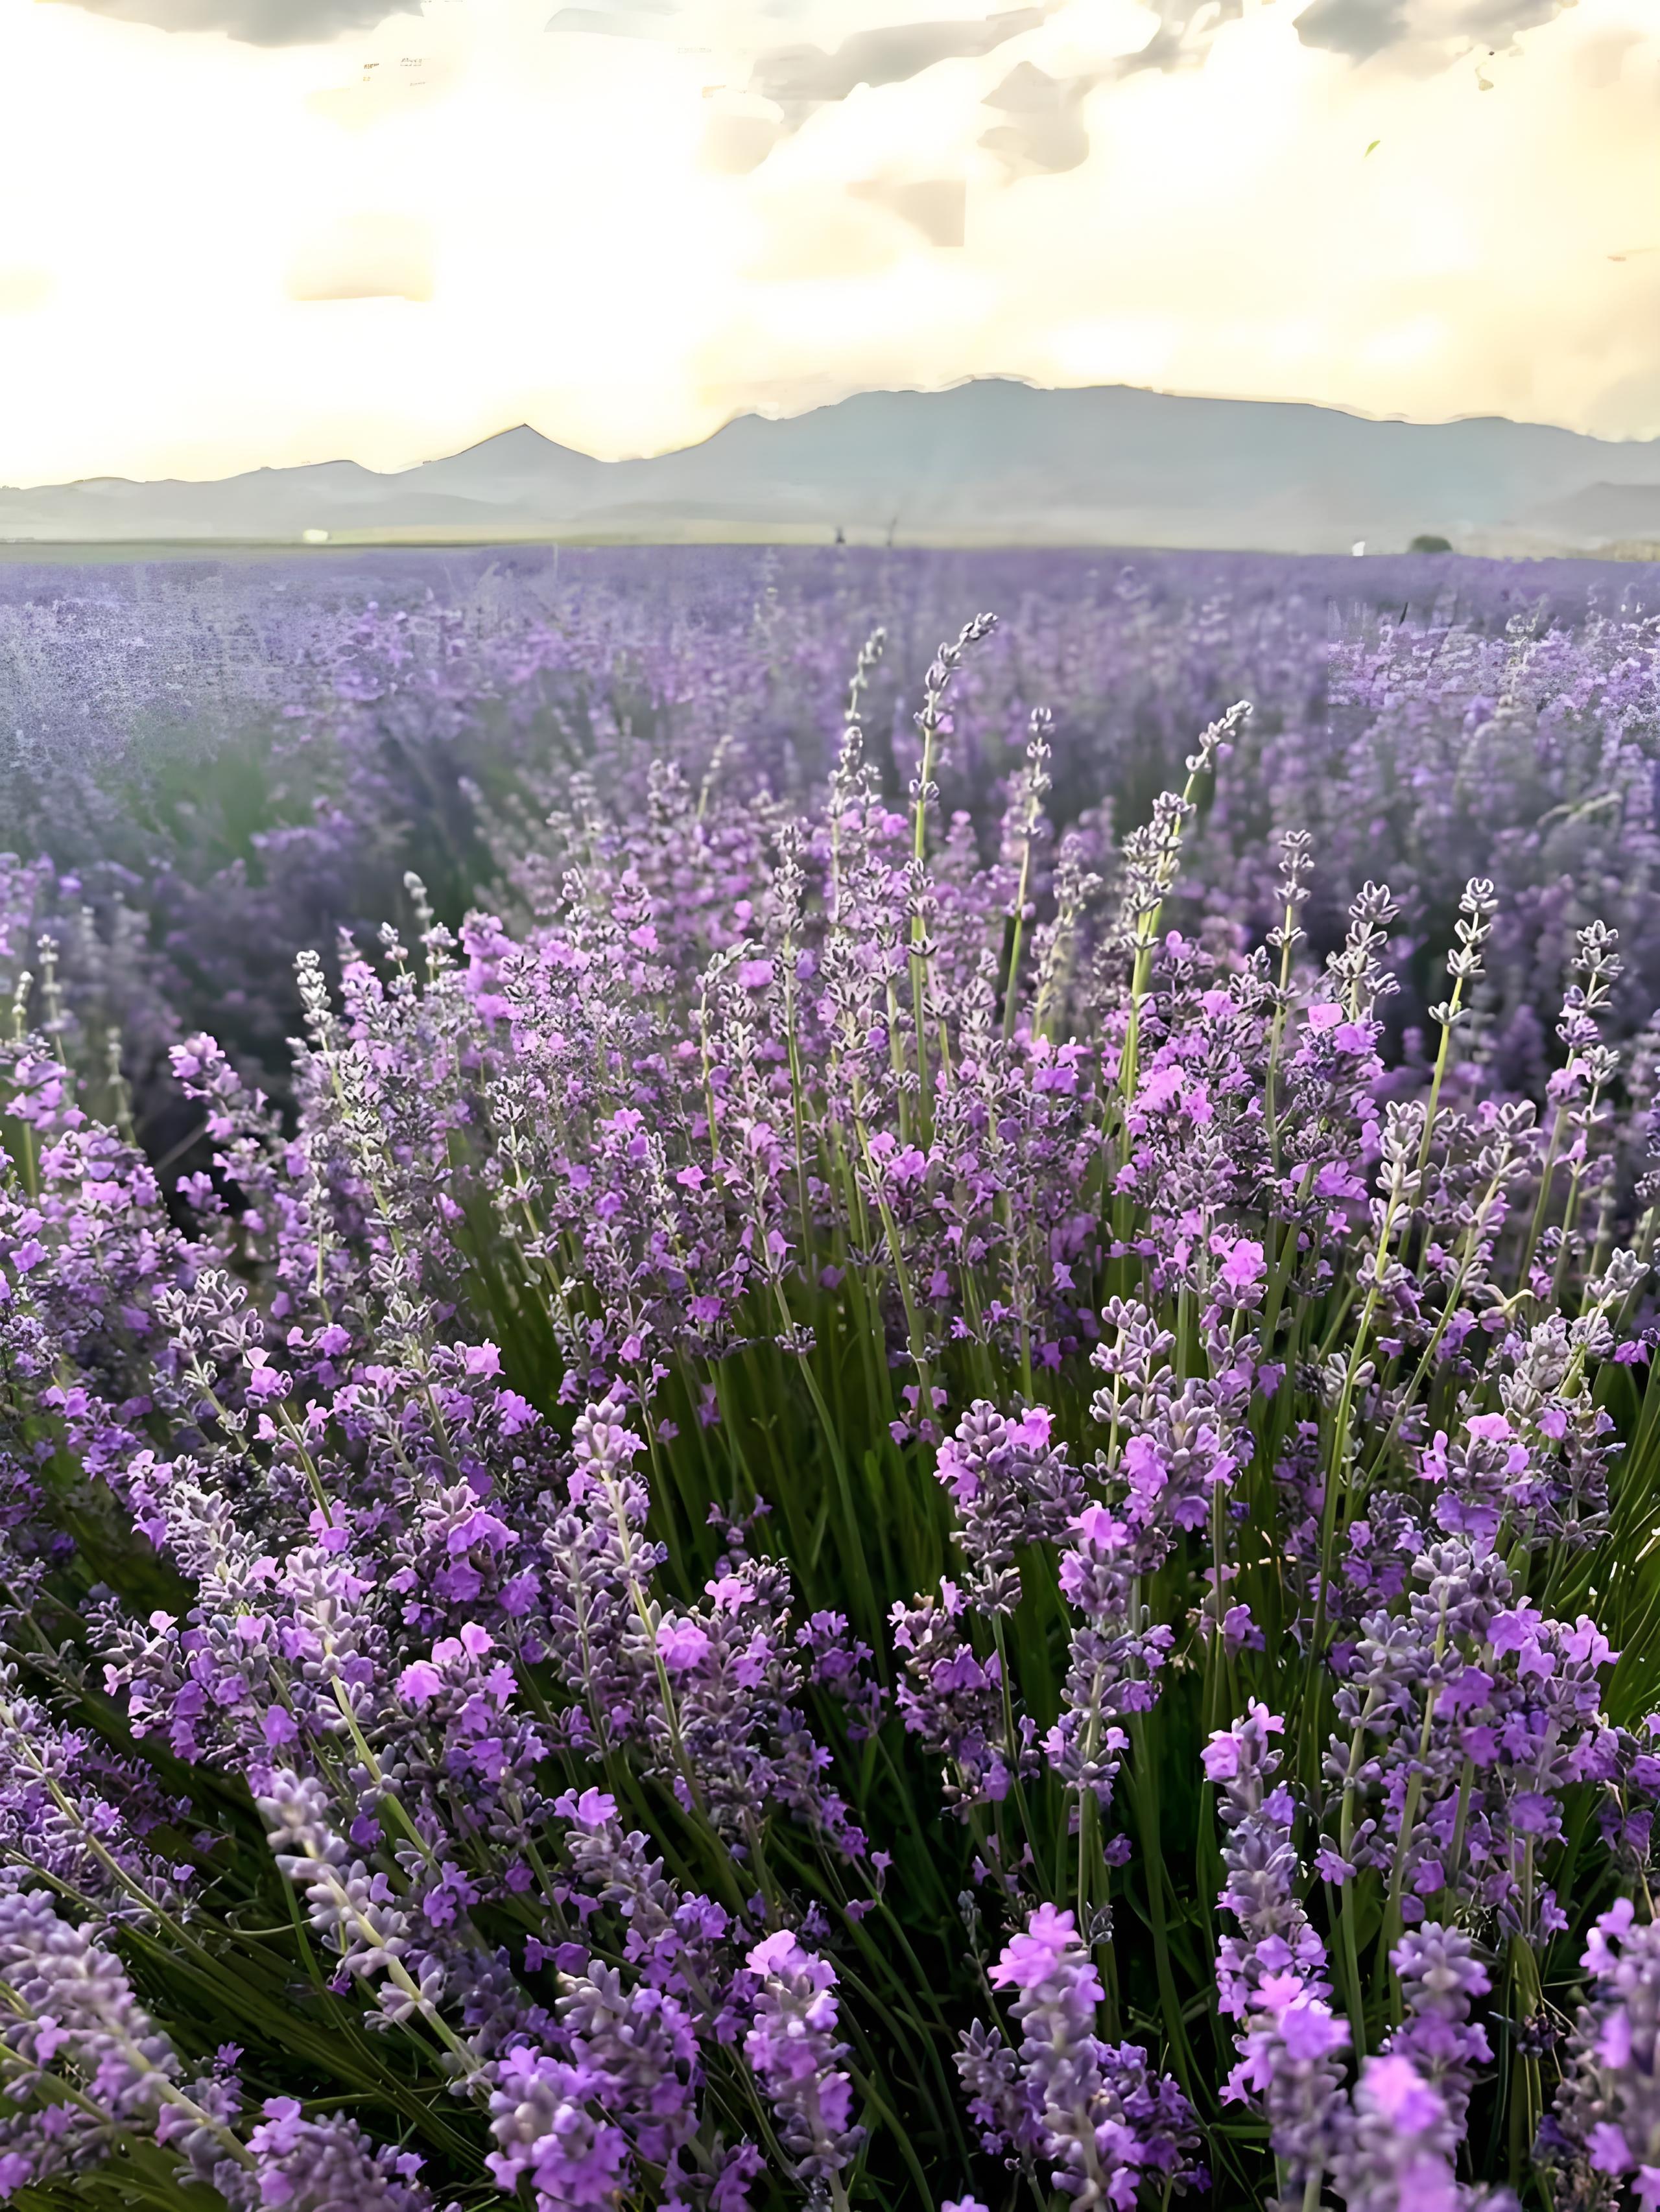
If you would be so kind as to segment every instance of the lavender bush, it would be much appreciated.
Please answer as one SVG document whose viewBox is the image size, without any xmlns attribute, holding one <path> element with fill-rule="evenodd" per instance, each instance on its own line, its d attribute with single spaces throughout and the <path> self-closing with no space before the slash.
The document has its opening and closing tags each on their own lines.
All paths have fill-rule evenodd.
<svg viewBox="0 0 1660 2212">
<path fill-rule="evenodd" d="M 1443 640 L 1465 675 L 1399 699 L 1400 626 L 1343 645 L 1325 714 L 1350 800 L 1316 796 L 1286 729 L 1224 698 L 1148 805 L 1078 760 L 1001 625 L 978 616 L 933 657 L 905 732 L 879 635 L 863 647 L 827 761 L 774 747 L 762 696 L 655 736 L 595 721 L 557 783 L 542 725 L 477 792 L 474 823 L 508 899 L 447 923 L 419 875 L 398 887 L 407 922 L 301 951 L 286 1102 L 175 1002 L 170 1073 L 201 1140 L 171 1161 L 141 1145 L 120 1056 L 97 1058 L 90 998 L 31 937 L 62 859 L 9 875 L 0 1282 L 0 2189 L 19 2207 L 346 2208 L 915 2206 L 1603 2207 L 1660 2204 L 1652 1817 L 1660 1790 L 1660 1402 L 1651 1384 L 1660 1024 L 1634 1017 L 1629 957 L 1653 933 L 1643 750 L 1658 639 L 1642 615 L 1555 643 L 1470 621 Z M 1457 757 L 1533 761 L 1539 779 L 1485 825 L 1514 871 L 1448 887 L 1469 794 L 1378 813 L 1414 841 L 1403 890 L 1363 878 L 1333 923 L 1324 848 L 1358 866 L 1357 794 L 1437 757 L 1465 686 L 1509 673 Z M 1560 866 L 1566 955 L 1538 1036 L 1517 1037 L 1553 955 L 1515 917 Z M 1572 834 L 1526 809 L 1571 784 Z M 149 936 L 144 989 L 178 975 Z M 1432 978 L 1418 936 L 1447 916 Z"/>
</svg>

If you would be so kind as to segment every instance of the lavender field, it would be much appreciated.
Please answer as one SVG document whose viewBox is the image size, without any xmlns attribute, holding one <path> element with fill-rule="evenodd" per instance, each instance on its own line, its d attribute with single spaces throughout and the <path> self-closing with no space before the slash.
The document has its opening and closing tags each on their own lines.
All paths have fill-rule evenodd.
<svg viewBox="0 0 1660 2212">
<path fill-rule="evenodd" d="M 1013 2212 L 1201 2206 L 1400 2212 L 1660 2207 L 1660 1402 L 1654 1245 L 1660 1189 L 1660 569 L 1461 559 L 678 550 L 358 555 L 0 569 L 0 2199 L 21 2207 L 374 2212 L 569 2207 Z"/>
</svg>

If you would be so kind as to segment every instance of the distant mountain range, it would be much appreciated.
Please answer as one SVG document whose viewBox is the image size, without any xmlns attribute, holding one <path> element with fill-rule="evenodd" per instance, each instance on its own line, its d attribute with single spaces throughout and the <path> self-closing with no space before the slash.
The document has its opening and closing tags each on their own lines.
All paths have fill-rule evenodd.
<svg viewBox="0 0 1660 2212">
<path fill-rule="evenodd" d="M 782 421 L 742 416 L 697 446 L 650 459 L 603 462 L 520 426 L 453 456 L 386 475 L 344 461 L 253 472 L 207 483 L 94 478 L 58 487 L 0 490 L 0 540 L 63 543 L 493 541 L 520 538 L 828 540 L 840 529 L 850 542 L 1073 544 L 1341 552 L 1359 540 L 1382 552 L 1432 532 L 1471 552 L 1539 553 L 1660 546 L 1660 441 L 1616 442 L 1493 416 L 1435 424 L 1380 422 L 1316 405 L 1171 396 L 1118 386 L 1051 391 L 994 378 L 936 392 L 871 392 Z"/>
</svg>

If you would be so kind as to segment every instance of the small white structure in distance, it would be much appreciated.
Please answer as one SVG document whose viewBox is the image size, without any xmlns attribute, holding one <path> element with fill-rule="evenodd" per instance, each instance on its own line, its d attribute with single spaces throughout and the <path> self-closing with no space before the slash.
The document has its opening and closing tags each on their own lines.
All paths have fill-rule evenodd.
<svg viewBox="0 0 1660 2212">
<path fill-rule="evenodd" d="M 329 532 L 325 528 L 307 528 L 302 532 L 302 543 L 313 545 L 327 544 L 329 538 Z"/>
<path fill-rule="evenodd" d="M 1364 556 L 1365 550 L 1365 540 L 1356 541 L 1352 544 L 1351 550 L 1352 555 L 1356 557 Z M 307 532 L 308 537 L 312 534 Z"/>
</svg>

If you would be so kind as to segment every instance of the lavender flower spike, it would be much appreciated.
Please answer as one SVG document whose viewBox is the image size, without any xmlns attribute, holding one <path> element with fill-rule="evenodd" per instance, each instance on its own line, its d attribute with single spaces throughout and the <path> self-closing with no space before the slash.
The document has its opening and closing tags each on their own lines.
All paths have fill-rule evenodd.
<svg viewBox="0 0 1660 2212">
<path fill-rule="evenodd" d="M 840 2206 L 847 2202 L 840 2177 L 862 2142 L 864 2130 L 852 2120 L 852 2082 L 842 2065 L 848 2047 L 836 2039 L 839 2017 L 836 1971 L 828 1960 L 806 1951 L 789 1930 L 781 1930 L 756 1945 L 747 1955 L 746 1968 L 758 1979 L 752 2023 L 745 2039 L 745 2056 L 772 2106 L 781 2142 L 802 2182 L 824 2185 Z"/>
<path fill-rule="evenodd" d="M 1021 2081 L 1055 2187 L 1071 2197 L 1079 2212 L 1106 2205 L 1122 2212 L 1134 2205 L 1143 2178 L 1151 2175 L 1173 2185 L 1194 2178 L 1188 2152 L 1194 2139 L 1191 2110 L 1173 2083 L 1148 2075 L 1146 2051 L 1137 2045 L 1109 2045 L 1096 2036 L 1096 2008 L 1104 1996 L 1096 1967 L 1078 1939 L 1073 1914 L 1045 1904 L 1031 1915 L 1025 1930 L 1011 1939 L 990 1977 L 994 1986 L 1014 1988 L 1013 2016 L 1023 2030 L 1019 2059 Z"/>
</svg>

